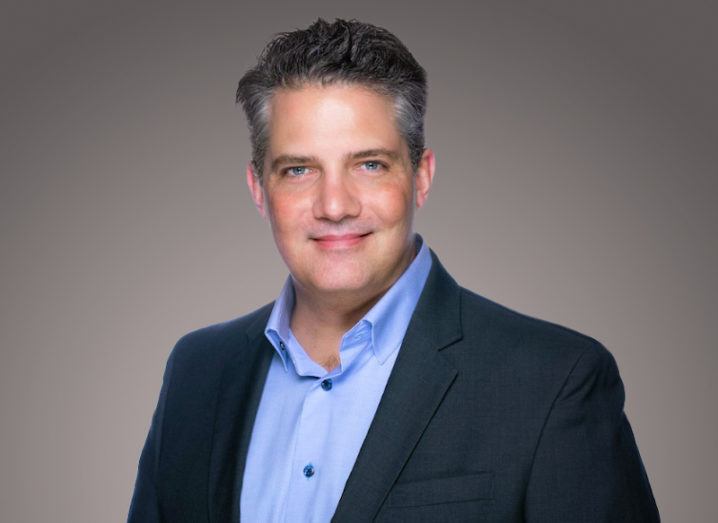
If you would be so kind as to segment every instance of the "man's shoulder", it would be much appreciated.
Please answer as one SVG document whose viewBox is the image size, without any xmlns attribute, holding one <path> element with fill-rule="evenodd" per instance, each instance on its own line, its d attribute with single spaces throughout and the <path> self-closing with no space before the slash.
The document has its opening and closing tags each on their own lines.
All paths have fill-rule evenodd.
<svg viewBox="0 0 718 523">
<path fill-rule="evenodd" d="M 462 287 L 462 327 L 465 339 L 471 341 L 481 340 L 483 347 L 496 351 L 517 360 L 523 360 L 532 365 L 544 365 L 554 361 L 575 362 L 582 357 L 593 359 L 612 359 L 611 355 L 601 342 L 586 334 L 565 326 L 520 312 L 482 296 Z"/>
<path fill-rule="evenodd" d="M 269 303 L 243 316 L 205 326 L 191 331 L 180 337 L 173 349 L 170 357 L 175 364 L 193 362 L 200 360 L 204 362 L 225 358 L 227 354 L 241 350 L 257 337 L 262 334 L 268 317 L 274 303 Z"/>
</svg>

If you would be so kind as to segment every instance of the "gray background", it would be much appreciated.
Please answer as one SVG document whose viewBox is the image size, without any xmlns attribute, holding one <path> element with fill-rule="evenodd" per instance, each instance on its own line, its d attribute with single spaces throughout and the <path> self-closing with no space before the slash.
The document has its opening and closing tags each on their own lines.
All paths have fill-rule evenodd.
<svg viewBox="0 0 718 523">
<path fill-rule="evenodd" d="M 430 74 L 428 140 L 438 157 L 438 172 L 428 206 L 419 213 L 418 228 L 456 278 L 467 287 L 518 310 L 570 326 L 598 338 L 614 352 L 626 384 L 628 412 L 664 521 L 718 521 L 715 306 L 718 226 L 716 169 L 718 134 L 716 9 L 709 2 L 601 1 L 546 0 L 529 5 L 516 2 L 313 2 L 124 2 L 105 0 L 4 2 L 0 19 L 0 163 L 1 299 L 0 330 L 0 521 L 118 522 L 125 518 L 139 455 L 159 389 L 164 361 L 177 338 L 191 329 L 244 314 L 277 295 L 286 272 L 274 248 L 267 224 L 255 214 L 242 175 L 249 151 L 243 115 L 234 105 L 235 83 L 273 33 L 305 26 L 318 17 L 354 17 L 388 27 L 403 40 Z"/>
</svg>

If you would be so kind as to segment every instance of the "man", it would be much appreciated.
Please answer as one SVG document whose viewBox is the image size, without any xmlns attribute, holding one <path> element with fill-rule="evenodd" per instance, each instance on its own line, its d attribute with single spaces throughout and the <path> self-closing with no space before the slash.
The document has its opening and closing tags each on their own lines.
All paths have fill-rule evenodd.
<svg viewBox="0 0 718 523">
<path fill-rule="evenodd" d="M 623 389 L 613 357 L 598 342 L 573 331 L 513 312 L 458 286 L 412 227 L 414 211 L 425 203 L 434 177 L 434 155 L 422 138 L 427 83 L 423 69 L 393 34 L 359 21 L 318 21 L 307 29 L 279 35 L 266 48 L 258 64 L 239 81 L 238 97 L 248 117 L 254 154 L 245 177 L 258 212 L 269 220 L 277 247 L 291 273 L 277 301 L 246 316 L 188 334 L 178 342 L 169 359 L 158 404 L 142 455 L 129 520 L 134 521 L 462 521 L 658 521 L 657 509 L 623 407 Z"/>
</svg>

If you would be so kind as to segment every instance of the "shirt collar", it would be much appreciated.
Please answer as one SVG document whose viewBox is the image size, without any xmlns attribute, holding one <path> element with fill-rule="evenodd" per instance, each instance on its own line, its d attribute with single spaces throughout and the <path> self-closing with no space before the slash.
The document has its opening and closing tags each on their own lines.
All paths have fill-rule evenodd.
<svg viewBox="0 0 718 523">
<path fill-rule="evenodd" d="M 292 336 L 290 328 L 290 320 L 294 305 L 294 289 L 291 276 L 288 276 L 278 297 L 273 307 L 265 329 L 265 335 L 272 344 L 279 355 L 286 370 L 287 368 L 287 347 Z"/>
<path fill-rule="evenodd" d="M 372 339 L 371 348 L 381 365 L 400 346 L 430 270 L 432 262 L 429 250 L 420 235 L 415 234 L 415 242 L 418 252 L 414 259 L 401 276 L 381 298 L 347 334 L 360 328 L 367 323 L 370 327 Z M 274 305 L 265 329 L 265 335 L 272 344 L 279 355 L 286 370 L 287 366 L 287 350 L 293 338 L 290 327 L 290 320 L 295 300 L 291 274 L 287 279 Z"/>
</svg>

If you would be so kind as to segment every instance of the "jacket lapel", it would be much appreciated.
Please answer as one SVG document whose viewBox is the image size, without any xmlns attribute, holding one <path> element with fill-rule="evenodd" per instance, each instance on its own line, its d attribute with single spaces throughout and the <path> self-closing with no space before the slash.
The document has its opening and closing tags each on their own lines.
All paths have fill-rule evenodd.
<svg viewBox="0 0 718 523">
<path fill-rule="evenodd" d="M 425 428 L 437 409 L 458 373 L 438 351 L 461 338 L 460 309 L 460 288 L 446 271 L 432 251 L 432 268 L 408 328 L 398 356 L 376 413 L 340 499 L 333 521 L 369 521 L 374 518 Z"/>
<path fill-rule="evenodd" d="M 229 521 L 239 521 L 239 497 L 250 439 L 261 396 L 271 361 L 273 349 L 263 332 L 271 309 L 271 303 L 247 329 L 245 346 L 231 347 L 228 362 L 223 373 L 216 407 L 215 426 L 210 460 L 209 511 L 210 521 L 222 522 Z"/>
</svg>

